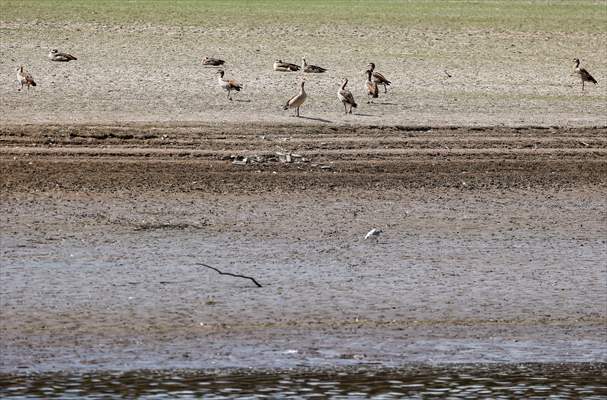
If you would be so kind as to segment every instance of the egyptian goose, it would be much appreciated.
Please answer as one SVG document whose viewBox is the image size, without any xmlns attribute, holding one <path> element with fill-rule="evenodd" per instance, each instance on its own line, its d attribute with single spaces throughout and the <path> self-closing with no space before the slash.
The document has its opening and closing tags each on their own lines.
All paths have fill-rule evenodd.
<svg viewBox="0 0 607 400">
<path fill-rule="evenodd" d="M 28 91 L 30 86 L 36 86 L 36 84 L 31 74 L 25 70 L 24 66 L 21 65 L 21 66 L 17 68 L 17 79 L 21 85 L 20 89 L 17 90 L 22 90 L 23 86 L 27 85 L 28 89 Z"/>
<path fill-rule="evenodd" d="M 273 70 L 276 71 L 288 72 L 293 71 L 298 71 L 300 70 L 300 66 L 280 60 L 276 60 L 273 65 Z"/>
<path fill-rule="evenodd" d="M 77 58 L 71 55 L 71 54 L 59 52 L 57 49 L 53 49 L 49 52 L 48 57 L 51 61 L 62 62 L 68 62 L 72 60 L 77 60 Z"/>
<path fill-rule="evenodd" d="M 232 90 L 239 91 L 242 89 L 242 85 L 237 82 L 238 81 L 224 79 L 224 72 L 223 70 L 219 70 L 218 72 L 217 70 L 218 78 L 218 82 L 221 87 L 228 92 L 228 100 L 232 100 L 231 93 Z"/>
<path fill-rule="evenodd" d="M 369 63 L 368 67 L 371 71 L 372 73 L 373 79 L 378 85 L 380 84 L 384 85 L 385 93 L 387 93 L 387 88 L 391 83 L 391 81 L 387 80 L 384 75 L 379 72 L 375 72 L 374 70 L 375 68 L 375 64 L 373 63 Z"/>
<path fill-rule="evenodd" d="M 574 59 L 575 67 L 574 72 L 580 76 L 582 83 L 582 91 L 584 91 L 584 84 L 587 80 L 587 82 L 591 82 L 595 84 L 597 84 L 597 82 L 585 68 L 579 68 L 580 62 L 581 61 L 577 58 Z"/>
<path fill-rule="evenodd" d="M 349 113 L 352 114 L 352 108 L 356 108 L 357 106 L 352 94 L 346 87 L 348 80 L 347 78 L 343 78 L 342 84 L 337 93 L 338 99 L 342 102 L 344 106 L 344 111 L 346 115 L 348 112 L 347 105 L 350 105 Z"/>
<path fill-rule="evenodd" d="M 226 62 L 225 61 L 220 59 L 209 57 L 204 57 L 203 61 L 202 59 L 202 64 L 205 65 L 216 66 L 220 66 L 224 64 Z"/>
<path fill-rule="evenodd" d="M 299 93 L 288 100 L 283 108 L 285 110 L 289 109 L 290 108 L 295 108 L 296 110 L 296 114 L 294 114 L 298 117 L 300 116 L 299 111 L 300 108 L 302 104 L 303 104 L 307 97 L 307 95 L 304 89 L 304 87 L 305 81 L 302 80 L 300 86 L 301 84 L 301 87 Z"/>
<path fill-rule="evenodd" d="M 327 69 L 318 66 L 312 65 L 308 65 L 305 59 L 305 58 L 302 57 L 302 69 L 304 73 L 323 73 L 327 71 Z"/>
<path fill-rule="evenodd" d="M 371 102 L 370 98 L 378 98 L 378 88 L 377 83 L 373 80 L 372 79 L 372 72 L 371 70 L 367 70 L 367 77 L 366 86 L 368 98 L 367 104 Z"/>
</svg>

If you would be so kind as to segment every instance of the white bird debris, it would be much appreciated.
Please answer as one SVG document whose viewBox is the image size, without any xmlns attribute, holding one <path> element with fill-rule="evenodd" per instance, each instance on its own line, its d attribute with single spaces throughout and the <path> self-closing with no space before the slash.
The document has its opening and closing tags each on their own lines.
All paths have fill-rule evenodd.
<svg viewBox="0 0 607 400">
<path fill-rule="evenodd" d="M 237 165 L 243 165 L 256 163 L 259 164 L 263 164 L 276 162 L 285 163 L 305 163 L 310 161 L 301 154 L 286 152 L 276 152 L 275 154 L 271 154 L 249 155 L 248 156 L 242 155 L 233 155 L 222 158 L 223 159 L 228 159 L 232 160 L 232 164 Z"/>
<path fill-rule="evenodd" d="M 239 165 L 246 165 L 249 161 L 249 157 L 239 156 L 232 161 L 232 164 Z"/>
<path fill-rule="evenodd" d="M 364 239 L 366 240 L 367 239 L 372 238 L 376 240 L 378 240 L 378 239 L 380 235 L 383 231 L 379 229 L 373 228 L 367 233 Z"/>
</svg>

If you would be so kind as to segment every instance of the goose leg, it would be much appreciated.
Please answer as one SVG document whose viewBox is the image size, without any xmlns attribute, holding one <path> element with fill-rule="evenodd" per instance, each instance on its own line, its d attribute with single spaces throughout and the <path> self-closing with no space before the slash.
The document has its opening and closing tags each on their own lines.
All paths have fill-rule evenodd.
<svg viewBox="0 0 607 400">
<path fill-rule="evenodd" d="M 343 103 L 344 107 L 344 113 L 347 114 L 347 107 L 346 103 Z"/>
<path fill-rule="evenodd" d="M 384 86 L 385 92 L 383 93 L 387 93 L 387 87 L 385 83 L 384 82 Z"/>
<path fill-rule="evenodd" d="M 300 117 L 299 111 L 299 107 L 297 107 L 296 110 L 296 116 L 299 117 Z"/>
</svg>

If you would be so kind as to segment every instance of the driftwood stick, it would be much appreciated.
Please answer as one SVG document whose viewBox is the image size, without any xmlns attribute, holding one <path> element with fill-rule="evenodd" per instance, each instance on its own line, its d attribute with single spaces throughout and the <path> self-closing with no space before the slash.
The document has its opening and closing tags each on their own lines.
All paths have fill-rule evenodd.
<svg viewBox="0 0 607 400">
<path fill-rule="evenodd" d="M 198 265 L 203 266 L 216 271 L 217 272 L 222 275 L 225 275 L 242 278 L 249 279 L 258 287 L 262 287 L 262 285 L 257 282 L 254 278 L 247 276 L 242 275 L 223 272 L 216 268 L 203 263 L 198 263 L 195 265 Z"/>
</svg>

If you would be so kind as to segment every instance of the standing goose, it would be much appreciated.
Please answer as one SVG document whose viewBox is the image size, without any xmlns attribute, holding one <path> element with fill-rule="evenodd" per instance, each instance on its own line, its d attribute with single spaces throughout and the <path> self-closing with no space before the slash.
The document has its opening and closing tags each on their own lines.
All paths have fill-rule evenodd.
<svg viewBox="0 0 607 400">
<path fill-rule="evenodd" d="M 308 65 L 304 57 L 302 57 L 302 69 L 304 73 L 323 73 L 327 71 L 327 69 L 318 66 L 312 65 Z"/>
<path fill-rule="evenodd" d="M 375 72 L 374 70 L 375 68 L 375 64 L 373 63 L 369 63 L 368 67 L 371 71 L 372 73 L 373 79 L 378 85 L 380 84 L 384 85 L 385 93 L 387 93 L 387 88 L 391 83 L 391 81 L 387 80 L 384 75 L 379 72 Z"/>
<path fill-rule="evenodd" d="M 300 70 L 300 66 L 292 63 L 284 62 L 281 60 L 276 60 L 273 65 L 273 70 L 276 71 L 288 72 L 293 71 L 298 71 Z"/>
<path fill-rule="evenodd" d="M 223 70 L 219 70 L 217 71 L 218 77 L 218 82 L 221 87 L 225 90 L 226 90 L 228 94 L 227 98 L 231 101 L 232 100 L 231 93 L 232 90 L 239 91 L 242 89 L 242 85 L 237 82 L 238 81 L 224 79 L 224 72 Z"/>
<path fill-rule="evenodd" d="M 31 74 L 25 70 L 24 66 L 22 64 L 21 66 L 17 68 L 17 79 L 21 85 L 21 89 L 17 89 L 20 91 L 24 87 L 22 86 L 27 85 L 28 89 L 28 91 L 30 86 L 36 86 L 36 84 Z"/>
<path fill-rule="evenodd" d="M 371 102 L 371 98 L 378 98 L 378 87 L 376 82 L 372 80 L 372 73 L 371 69 L 366 71 L 367 75 L 367 79 L 366 86 L 368 98 L 367 104 Z"/>
<path fill-rule="evenodd" d="M 57 49 L 53 49 L 49 52 L 48 57 L 51 61 L 62 62 L 68 62 L 72 60 L 77 60 L 77 58 L 71 55 L 71 54 L 59 52 Z"/>
<path fill-rule="evenodd" d="M 202 59 L 202 64 L 205 65 L 216 66 L 220 66 L 224 64 L 226 62 L 225 61 L 220 59 L 209 57 L 204 57 L 203 61 Z"/>
<path fill-rule="evenodd" d="M 306 99 L 307 95 L 304 89 L 304 87 L 305 81 L 302 80 L 300 85 L 300 89 L 299 93 L 288 100 L 283 108 L 285 110 L 286 110 L 290 108 L 295 108 L 296 110 L 296 114 L 294 114 L 298 117 L 300 116 L 299 111 L 299 109 Z"/>
<path fill-rule="evenodd" d="M 357 106 L 352 94 L 346 87 L 348 81 L 347 77 L 342 80 L 342 84 L 337 93 L 338 99 L 342 102 L 344 106 L 344 111 L 346 115 L 348 112 L 347 105 L 350 105 L 349 113 L 352 114 L 352 108 L 356 108 Z"/>
<path fill-rule="evenodd" d="M 584 82 L 591 82 L 595 84 L 597 84 L 597 82 L 585 68 L 579 68 L 580 62 L 581 61 L 577 58 L 574 59 L 575 67 L 574 72 L 580 76 L 582 83 L 582 91 L 584 91 Z"/>
</svg>

